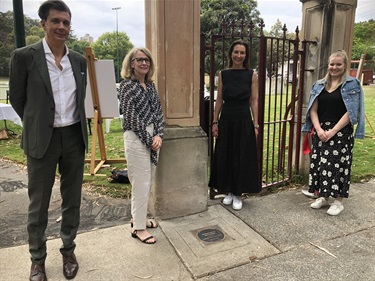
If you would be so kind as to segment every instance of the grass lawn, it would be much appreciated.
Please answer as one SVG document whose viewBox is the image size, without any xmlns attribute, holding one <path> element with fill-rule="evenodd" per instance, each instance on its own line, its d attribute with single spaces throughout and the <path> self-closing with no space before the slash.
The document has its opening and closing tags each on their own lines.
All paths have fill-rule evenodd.
<svg viewBox="0 0 375 281">
<path fill-rule="evenodd" d="M 365 94 L 365 112 L 366 116 L 365 139 L 355 139 L 355 142 L 353 156 L 353 160 L 351 178 L 352 182 L 358 182 L 365 181 L 371 178 L 375 177 L 375 110 L 375 85 L 371 85 L 367 86 L 363 86 Z"/>
<path fill-rule="evenodd" d="M 356 139 L 353 158 L 352 175 L 352 182 L 362 182 L 375 177 L 375 91 L 375 84 L 368 86 L 364 86 L 365 98 L 365 107 L 367 120 L 366 123 L 366 137 L 363 139 Z M 98 172 L 99 176 L 84 175 L 84 182 L 85 188 L 89 189 L 94 192 L 118 198 L 128 198 L 130 194 L 130 185 L 124 184 L 109 183 L 107 179 L 110 175 L 112 169 L 117 168 L 122 169 L 126 167 L 125 160 L 123 163 L 105 164 Z M 14 124 L 13 122 L 8 121 L 6 122 L 8 129 L 14 131 L 16 135 L 9 135 L 9 139 L 5 140 L 0 140 L 0 158 L 7 159 L 25 165 L 26 159 L 22 151 L 19 146 L 21 134 L 21 127 Z M 110 124 L 110 132 L 104 134 L 105 143 L 107 158 L 109 160 L 124 158 L 124 148 L 121 124 L 120 119 L 113 119 Z M 85 164 L 85 173 L 89 174 L 90 168 L 90 164 Z M 96 159 L 100 159 L 98 146 L 96 152 Z M 0 130 L 4 128 L 4 121 L 0 121 Z M 91 147 L 88 152 L 87 159 L 91 158 Z M 90 135 L 89 140 L 89 144 L 93 143 Z M 105 121 L 102 128 L 105 132 Z M 0 100 L 1 103 L 6 101 Z"/>
<path fill-rule="evenodd" d="M 105 163 L 97 173 L 97 176 L 90 176 L 90 163 L 85 164 L 84 186 L 92 192 L 117 198 L 129 198 L 131 188 L 129 184 L 111 183 L 107 180 L 114 168 L 122 169 L 126 168 L 126 161 L 109 165 Z M 8 129 L 12 130 L 16 135 L 12 135 L 8 132 L 8 140 L 0 140 L 0 158 L 9 160 L 24 165 L 26 162 L 26 158 L 20 146 L 21 130 L 23 129 L 9 120 L 6 123 Z M 111 121 L 109 134 L 104 133 L 104 137 L 106 150 L 107 159 L 109 160 L 125 158 L 124 153 L 124 148 L 121 123 L 119 119 L 115 119 Z M 86 156 L 86 160 L 91 158 L 91 152 L 92 136 L 89 134 L 89 152 Z M 100 159 L 99 147 L 97 145 L 96 154 L 96 159 Z M 0 121 L 0 130 L 5 128 L 4 121 Z M 104 120 L 103 129 L 105 133 L 105 122 Z M 6 102 L 1 100 L 0 100 L 0 102 Z"/>
</svg>

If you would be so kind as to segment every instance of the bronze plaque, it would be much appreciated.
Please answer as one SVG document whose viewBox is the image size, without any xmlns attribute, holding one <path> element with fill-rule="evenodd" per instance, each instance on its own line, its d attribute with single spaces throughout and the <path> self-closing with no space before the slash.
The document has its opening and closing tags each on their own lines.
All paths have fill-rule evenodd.
<svg viewBox="0 0 375 281">
<path fill-rule="evenodd" d="M 224 234 L 221 230 L 212 228 L 207 228 L 199 231 L 197 233 L 199 239 L 205 242 L 216 242 L 224 239 Z"/>
</svg>

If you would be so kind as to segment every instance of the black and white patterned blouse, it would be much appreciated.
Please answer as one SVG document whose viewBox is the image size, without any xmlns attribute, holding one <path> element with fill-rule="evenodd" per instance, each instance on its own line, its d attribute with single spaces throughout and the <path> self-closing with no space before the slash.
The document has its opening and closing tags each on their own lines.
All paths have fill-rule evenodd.
<svg viewBox="0 0 375 281">
<path fill-rule="evenodd" d="M 155 86 L 154 83 L 146 82 L 146 91 L 138 81 L 134 81 L 128 78 L 127 78 L 120 82 L 119 100 L 120 98 L 120 112 L 122 112 L 124 120 L 123 127 L 124 132 L 130 130 L 135 133 L 146 147 L 151 147 L 153 141 L 153 137 L 158 135 L 159 137 L 163 138 L 163 132 L 165 125 L 160 99 Z M 157 152 L 151 149 L 150 161 L 157 166 Z M 154 126 L 153 136 L 147 132 L 146 127 L 151 124 L 155 125 Z"/>
</svg>

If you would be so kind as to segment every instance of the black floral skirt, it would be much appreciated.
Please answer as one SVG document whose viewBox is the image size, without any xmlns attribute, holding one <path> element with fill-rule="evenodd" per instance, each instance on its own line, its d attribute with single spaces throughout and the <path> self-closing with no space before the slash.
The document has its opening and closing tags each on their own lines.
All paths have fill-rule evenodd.
<svg viewBox="0 0 375 281">
<path fill-rule="evenodd" d="M 322 197 L 331 197 L 335 198 L 339 197 L 348 198 L 349 194 L 351 168 L 352 162 L 352 155 L 354 144 L 353 126 L 349 124 L 340 131 L 327 142 L 322 142 L 316 133 L 313 136 L 310 162 L 309 183 L 309 192 L 313 193 L 317 193 Z M 326 122 L 321 124 L 322 129 L 327 130 L 333 128 L 335 124 L 330 122 Z"/>
</svg>

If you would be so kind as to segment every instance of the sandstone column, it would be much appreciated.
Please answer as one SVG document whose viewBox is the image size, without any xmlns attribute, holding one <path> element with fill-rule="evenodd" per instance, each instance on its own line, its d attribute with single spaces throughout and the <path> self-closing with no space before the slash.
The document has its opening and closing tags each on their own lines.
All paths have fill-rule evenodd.
<svg viewBox="0 0 375 281">
<path fill-rule="evenodd" d="M 317 45 L 308 44 L 307 52 L 306 67 L 309 71 L 305 72 L 305 76 L 303 108 L 303 119 L 305 116 L 309 95 L 312 86 L 315 81 L 324 77 L 327 71 L 329 54 L 337 50 L 345 50 L 349 57 L 349 63 L 351 59 L 354 26 L 355 12 L 357 5 L 357 0 L 300 0 L 303 4 L 302 8 L 303 14 L 301 33 L 301 40 L 317 41 Z M 301 173 L 308 175 L 309 155 L 301 155 Z"/>
<path fill-rule="evenodd" d="M 199 125 L 199 101 L 200 17 L 200 0 L 145 0 L 146 26 L 146 46 L 152 52 L 156 65 L 156 74 L 154 78 L 160 96 L 167 125 L 162 149 L 161 149 L 158 167 L 150 196 L 149 208 L 153 215 L 160 218 L 171 218 L 188 215 L 206 210 L 208 194 L 207 179 L 208 150 L 207 137 Z"/>
</svg>

